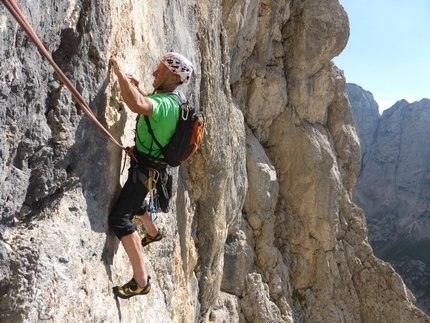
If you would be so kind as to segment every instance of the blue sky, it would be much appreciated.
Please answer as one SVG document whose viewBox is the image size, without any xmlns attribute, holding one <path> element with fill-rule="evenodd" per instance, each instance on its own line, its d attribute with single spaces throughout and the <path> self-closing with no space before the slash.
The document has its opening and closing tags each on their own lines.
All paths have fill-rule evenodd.
<svg viewBox="0 0 430 323">
<path fill-rule="evenodd" d="M 343 52 L 333 60 L 338 67 L 343 70 L 348 83 L 354 83 L 371 92 L 378 103 L 381 111 L 390 107 L 399 100 L 405 99 L 409 102 L 419 101 L 423 98 L 430 98 L 430 0 L 340 0 L 340 4 L 344 7 L 348 15 L 350 24 L 350 37 L 347 45 Z"/>
</svg>

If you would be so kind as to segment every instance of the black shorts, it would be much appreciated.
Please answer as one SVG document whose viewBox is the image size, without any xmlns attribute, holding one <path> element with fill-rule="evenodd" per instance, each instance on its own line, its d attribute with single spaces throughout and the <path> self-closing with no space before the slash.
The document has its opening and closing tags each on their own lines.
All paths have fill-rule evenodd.
<svg viewBox="0 0 430 323">
<path fill-rule="evenodd" d="M 133 178 L 133 172 L 139 170 L 131 167 L 129 170 L 128 178 L 122 189 L 120 194 L 108 218 L 109 225 L 113 230 L 115 234 L 119 239 L 136 231 L 136 227 L 133 223 L 132 220 L 135 215 L 143 215 L 146 211 L 147 208 L 145 199 L 148 192 L 147 183 L 144 184 L 142 180 L 142 174 L 140 174 L 141 179 L 137 178 Z M 146 179 L 148 174 L 144 174 Z"/>
</svg>

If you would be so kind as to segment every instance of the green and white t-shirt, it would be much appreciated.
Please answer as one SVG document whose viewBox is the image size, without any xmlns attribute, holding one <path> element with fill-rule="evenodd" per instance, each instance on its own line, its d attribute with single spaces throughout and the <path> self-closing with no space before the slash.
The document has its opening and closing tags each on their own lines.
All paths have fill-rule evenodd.
<svg viewBox="0 0 430 323">
<path fill-rule="evenodd" d="M 167 145 L 174 133 L 176 129 L 179 114 L 178 101 L 172 95 L 166 94 L 155 94 L 147 97 L 152 101 L 153 108 L 153 112 L 151 116 L 148 117 L 155 136 L 159 143 L 163 146 Z M 149 132 L 143 115 L 140 115 L 138 120 L 136 132 L 136 146 L 137 150 L 154 157 L 163 158 L 159 147 L 153 140 L 151 135 Z"/>
</svg>

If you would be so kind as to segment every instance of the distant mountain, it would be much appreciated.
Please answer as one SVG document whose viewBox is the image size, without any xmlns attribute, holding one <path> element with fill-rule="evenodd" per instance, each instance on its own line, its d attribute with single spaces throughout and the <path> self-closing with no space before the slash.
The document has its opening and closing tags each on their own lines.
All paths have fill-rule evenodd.
<svg viewBox="0 0 430 323">
<path fill-rule="evenodd" d="M 365 212 L 369 233 L 369 239 L 376 255 L 391 264 L 402 277 L 417 298 L 417 306 L 430 315 L 430 145 L 430 100 L 426 99 L 412 103 L 402 100 L 380 115 L 372 94 L 357 85 L 348 83 L 347 91 L 359 134 L 362 152 L 362 165 L 356 186 L 353 191 L 353 201 Z"/>
</svg>

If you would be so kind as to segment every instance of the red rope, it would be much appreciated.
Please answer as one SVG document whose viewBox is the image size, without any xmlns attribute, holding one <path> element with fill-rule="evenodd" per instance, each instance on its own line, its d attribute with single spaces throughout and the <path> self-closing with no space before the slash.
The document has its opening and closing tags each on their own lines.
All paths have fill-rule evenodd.
<svg viewBox="0 0 430 323">
<path fill-rule="evenodd" d="M 48 60 L 61 80 L 81 107 L 105 134 L 111 141 L 119 147 L 127 152 L 131 156 L 135 158 L 130 152 L 132 153 L 132 149 L 124 147 L 112 136 L 96 118 L 94 114 L 87 105 L 82 97 L 70 81 L 59 68 L 34 31 L 16 4 L 14 0 L 0 0 L 5 6 L 38 48 L 43 56 Z"/>
</svg>

